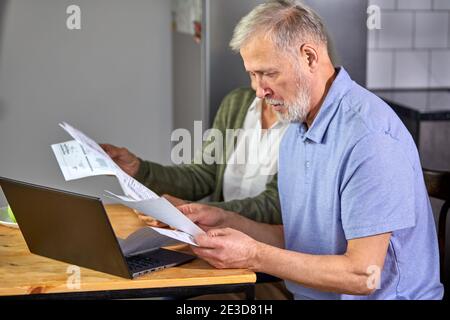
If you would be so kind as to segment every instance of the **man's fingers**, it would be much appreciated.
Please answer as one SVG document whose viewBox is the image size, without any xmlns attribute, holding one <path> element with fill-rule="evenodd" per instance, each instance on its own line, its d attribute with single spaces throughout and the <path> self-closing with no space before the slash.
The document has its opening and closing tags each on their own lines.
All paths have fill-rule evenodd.
<svg viewBox="0 0 450 320">
<path fill-rule="evenodd" d="M 207 232 L 207 236 L 212 238 L 216 237 L 225 236 L 230 234 L 230 229 L 226 228 L 224 229 L 212 229 Z"/>
<path fill-rule="evenodd" d="M 196 203 L 187 203 L 187 204 L 180 206 L 179 209 L 181 208 L 182 212 L 187 215 L 192 215 L 204 213 L 205 210 L 208 210 L 209 207 L 202 204 Z"/>
<path fill-rule="evenodd" d="M 152 227 L 163 228 L 168 227 L 168 225 L 161 222 L 157 220 L 150 218 L 146 218 L 148 219 L 143 218 L 142 221 L 147 225 Z"/>
<path fill-rule="evenodd" d="M 178 208 L 183 214 L 187 215 L 192 213 L 192 205 L 190 204 L 186 204 L 188 205 L 183 205 Z"/>
<path fill-rule="evenodd" d="M 154 221 L 157 221 L 151 217 L 141 214 L 138 214 L 138 218 L 143 221 L 147 223 Z"/>
<path fill-rule="evenodd" d="M 182 205 L 178 207 L 179 210 L 191 220 L 196 223 L 199 217 L 198 212 L 199 211 L 197 205 L 195 204 L 185 204 L 187 205 Z"/>
<path fill-rule="evenodd" d="M 117 150 L 118 150 L 118 148 L 112 145 L 108 144 L 100 144 L 100 145 L 105 152 L 112 158 L 117 157 L 119 154 Z"/>
<path fill-rule="evenodd" d="M 104 143 L 100 143 L 100 145 L 99 143 L 100 147 L 104 149 L 105 151 L 109 149 L 109 147 L 110 149 L 112 145 Z"/>
<path fill-rule="evenodd" d="M 170 203 L 176 207 L 184 205 L 188 203 L 188 202 L 179 198 L 172 196 L 168 194 L 165 194 L 161 196 L 170 202 Z"/>
<path fill-rule="evenodd" d="M 216 268 L 225 268 L 226 266 L 222 260 L 221 256 L 220 249 L 214 248 L 213 249 L 209 248 L 204 248 L 191 246 L 193 253 L 199 257 L 204 260 L 212 266 Z"/>
<path fill-rule="evenodd" d="M 214 249 L 208 249 L 191 246 L 191 249 L 194 254 L 202 259 L 214 267 L 218 267 L 219 265 L 217 262 L 217 258 L 216 256 L 217 254 Z"/>
<path fill-rule="evenodd" d="M 136 210 L 134 210 L 141 221 L 148 225 L 148 226 L 161 228 L 168 227 L 168 225 L 164 223 L 149 216 L 147 216 L 141 213 Z"/>
<path fill-rule="evenodd" d="M 205 234 L 201 234 L 194 238 L 196 242 L 200 247 L 205 248 L 217 248 L 222 247 L 223 242 L 222 241 L 219 237 L 228 235 L 229 233 L 229 229 L 211 229 Z"/>
<path fill-rule="evenodd" d="M 215 257 L 215 249 L 199 247 L 191 246 L 192 251 L 198 256 L 202 257 L 204 259 L 211 259 Z"/>
<path fill-rule="evenodd" d="M 100 144 L 100 145 L 105 152 L 113 158 L 129 156 L 133 156 L 132 155 L 127 148 L 123 147 L 119 147 L 109 144 Z"/>
<path fill-rule="evenodd" d="M 206 234 L 202 234 L 195 237 L 195 242 L 202 248 L 209 248 L 213 249 L 217 247 L 217 243 L 213 240 L 211 239 L 214 239 L 210 237 Z"/>
</svg>

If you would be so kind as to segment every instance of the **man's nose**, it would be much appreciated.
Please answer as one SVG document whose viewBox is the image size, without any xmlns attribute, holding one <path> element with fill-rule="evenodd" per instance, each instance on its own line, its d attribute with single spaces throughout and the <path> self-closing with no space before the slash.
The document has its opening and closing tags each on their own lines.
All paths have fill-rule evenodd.
<svg viewBox="0 0 450 320">
<path fill-rule="evenodd" d="M 271 89 L 260 85 L 257 86 L 256 94 L 258 98 L 262 99 L 266 98 L 266 97 L 271 95 L 272 93 Z"/>
</svg>

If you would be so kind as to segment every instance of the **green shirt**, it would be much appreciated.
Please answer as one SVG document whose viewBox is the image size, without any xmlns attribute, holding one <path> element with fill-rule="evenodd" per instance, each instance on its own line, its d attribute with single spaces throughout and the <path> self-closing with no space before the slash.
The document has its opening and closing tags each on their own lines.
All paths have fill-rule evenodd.
<svg viewBox="0 0 450 320">
<path fill-rule="evenodd" d="M 194 163 L 175 166 L 165 166 L 152 162 L 142 160 L 136 179 L 147 186 L 160 195 L 167 194 L 189 201 L 198 201 L 210 195 L 211 202 L 207 204 L 238 213 L 255 221 L 274 224 L 282 224 L 281 213 L 277 184 L 277 176 L 267 183 L 265 191 L 253 198 L 223 202 L 223 181 L 226 165 L 226 161 L 233 149 L 225 143 L 223 152 L 219 157 L 223 160 L 216 164 Z M 226 137 L 226 129 L 239 129 L 243 127 L 247 112 L 255 98 L 255 91 L 245 88 L 241 88 L 233 91 L 224 98 L 217 113 L 212 127 L 221 131 L 223 136 Z M 212 142 L 204 142 L 201 150 L 195 157 L 200 157 L 206 152 L 213 152 L 208 150 L 213 148 L 204 149 Z"/>
</svg>

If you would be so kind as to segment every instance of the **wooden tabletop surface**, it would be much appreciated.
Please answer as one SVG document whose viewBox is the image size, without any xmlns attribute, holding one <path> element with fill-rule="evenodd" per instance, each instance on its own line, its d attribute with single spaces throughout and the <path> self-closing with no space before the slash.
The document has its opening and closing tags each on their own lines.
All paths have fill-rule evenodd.
<svg viewBox="0 0 450 320">
<path fill-rule="evenodd" d="M 170 287 L 196 286 L 207 285 L 254 283 L 256 279 L 256 274 L 248 270 L 235 269 L 221 270 L 213 268 L 203 260 L 197 259 L 189 263 L 148 274 L 133 280 L 126 279 L 84 268 L 80 268 L 80 289 L 69 289 L 68 281 L 72 274 L 68 264 L 36 255 L 30 253 L 20 231 L 16 229 L 0 226 L 0 296 L 78 292 L 86 292 L 110 290 L 119 290 Z M 124 238 L 144 225 L 129 208 L 119 205 L 107 205 L 106 208 L 116 236 Z M 189 247 L 185 244 L 170 248 L 182 251 L 188 251 Z"/>
</svg>

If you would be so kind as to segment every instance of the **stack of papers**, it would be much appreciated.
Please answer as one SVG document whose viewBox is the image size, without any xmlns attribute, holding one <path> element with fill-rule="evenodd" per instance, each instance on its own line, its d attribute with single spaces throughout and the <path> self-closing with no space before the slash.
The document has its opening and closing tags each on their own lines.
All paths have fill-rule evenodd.
<svg viewBox="0 0 450 320">
<path fill-rule="evenodd" d="M 127 257 L 138 254 L 147 252 L 159 248 L 178 244 L 178 241 L 162 236 L 151 228 L 144 227 L 138 230 L 131 234 L 125 239 L 118 238 L 119 244 L 124 255 Z"/>
<path fill-rule="evenodd" d="M 164 198 L 160 197 L 155 193 L 129 175 L 120 168 L 96 142 L 83 133 L 68 124 L 64 122 L 59 125 L 75 140 L 53 145 L 51 146 L 64 177 L 66 181 L 70 181 L 87 177 L 103 175 L 112 175 L 116 177 L 125 195 L 123 196 L 114 194 L 108 191 L 108 197 L 124 205 L 139 211 L 177 229 L 178 230 L 170 230 L 159 228 L 152 228 L 152 229 L 165 236 L 193 245 L 195 245 L 194 237 L 204 232 L 168 201 Z"/>
</svg>

